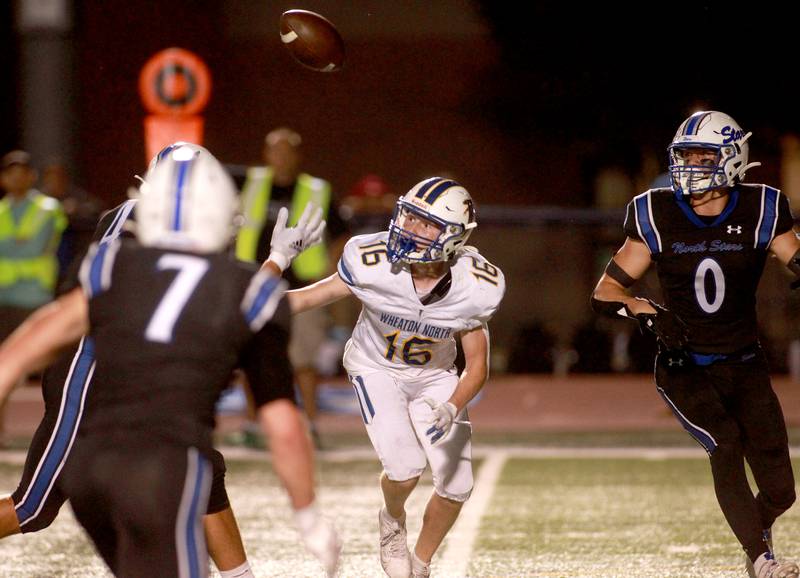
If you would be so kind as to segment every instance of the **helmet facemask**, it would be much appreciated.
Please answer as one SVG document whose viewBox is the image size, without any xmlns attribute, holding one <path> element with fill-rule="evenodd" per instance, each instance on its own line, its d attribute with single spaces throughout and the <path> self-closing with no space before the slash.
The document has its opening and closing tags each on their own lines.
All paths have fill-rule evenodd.
<svg viewBox="0 0 800 578">
<path fill-rule="evenodd" d="M 389 238 L 387 244 L 387 253 L 392 264 L 400 261 L 425 263 L 447 261 L 452 257 L 454 250 L 445 250 L 459 240 L 458 246 L 462 245 L 466 240 L 471 232 L 459 223 L 449 222 L 421 210 L 401 198 L 398 202 L 389 229 Z M 439 231 L 435 238 L 431 239 L 413 232 L 406 228 L 409 215 L 436 225 Z"/>
<path fill-rule="evenodd" d="M 725 187 L 730 187 L 742 181 L 748 169 L 760 165 L 760 163 L 748 163 L 748 140 L 752 133 L 745 133 L 731 117 L 718 111 L 702 111 L 693 114 L 681 124 L 668 150 L 669 156 L 669 169 L 673 190 L 679 195 L 700 195 L 708 191 Z M 704 159 L 700 164 L 688 164 L 690 152 L 697 153 L 701 150 L 715 153 L 715 158 Z"/>
<path fill-rule="evenodd" d="M 466 189 L 453 180 L 437 177 L 433 177 L 418 183 L 402 197 L 398 199 L 389 228 L 389 235 L 387 243 L 387 255 L 391 263 L 405 262 L 410 263 L 430 263 L 451 261 L 458 249 L 464 245 L 476 225 L 474 204 Z"/>
<path fill-rule="evenodd" d="M 728 178 L 725 168 L 726 163 L 732 159 L 732 146 L 721 147 L 713 145 L 706 145 L 693 144 L 689 145 L 675 145 L 670 147 L 670 165 L 669 169 L 674 189 L 679 191 L 683 194 L 695 195 L 704 193 L 709 190 L 732 185 Z M 715 154 L 715 158 L 709 159 L 701 164 L 689 164 L 689 152 L 699 150 L 710 151 Z"/>
</svg>

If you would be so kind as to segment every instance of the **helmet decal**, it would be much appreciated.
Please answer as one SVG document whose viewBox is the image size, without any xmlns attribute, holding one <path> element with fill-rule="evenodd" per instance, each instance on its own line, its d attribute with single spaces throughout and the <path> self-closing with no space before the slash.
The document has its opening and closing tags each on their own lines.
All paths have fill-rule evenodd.
<svg viewBox="0 0 800 578">
<path fill-rule="evenodd" d="M 174 200 L 175 207 L 174 208 L 172 224 L 172 230 L 177 231 L 181 231 L 181 205 L 182 198 L 186 193 L 185 191 L 188 180 L 188 174 L 191 169 L 192 159 L 176 161 L 176 180 Z"/>
<path fill-rule="evenodd" d="M 415 198 L 423 199 L 427 203 L 432 205 L 440 196 L 445 190 L 452 186 L 461 186 L 453 180 L 447 180 L 436 177 L 427 180 L 425 185 L 419 189 L 415 196 Z"/>
<path fill-rule="evenodd" d="M 702 111 L 696 113 L 691 116 L 687 120 L 684 125 L 683 135 L 696 135 L 698 127 L 702 124 L 702 121 L 711 113 Z"/>
<path fill-rule="evenodd" d="M 142 245 L 209 253 L 222 251 L 231 243 L 235 229 L 235 217 L 238 211 L 238 193 L 234 183 L 224 167 L 207 149 L 195 144 L 180 142 L 168 146 L 155 156 L 139 189 L 136 211 L 135 229 L 138 240 Z"/>
</svg>

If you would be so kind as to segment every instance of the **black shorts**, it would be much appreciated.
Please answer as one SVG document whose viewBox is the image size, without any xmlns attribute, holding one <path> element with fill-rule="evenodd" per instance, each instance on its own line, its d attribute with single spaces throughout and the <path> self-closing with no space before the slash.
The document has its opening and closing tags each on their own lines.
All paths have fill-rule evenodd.
<svg viewBox="0 0 800 578">
<path fill-rule="evenodd" d="M 116 576 L 134 578 L 145 576 L 205 576 L 209 563 L 202 522 L 206 510 L 212 475 L 210 462 L 199 450 L 163 443 L 146 443 L 132 437 L 128 439 L 117 438 L 111 443 L 105 439 L 96 444 L 90 439 L 77 446 L 65 469 L 61 485 L 72 506 L 76 518 L 88 533 L 100 554 Z"/>
</svg>

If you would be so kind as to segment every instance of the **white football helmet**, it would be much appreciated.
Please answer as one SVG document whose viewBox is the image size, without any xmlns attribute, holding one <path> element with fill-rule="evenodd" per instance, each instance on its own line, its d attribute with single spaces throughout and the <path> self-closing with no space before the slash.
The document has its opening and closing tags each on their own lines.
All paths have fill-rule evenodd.
<svg viewBox="0 0 800 578">
<path fill-rule="evenodd" d="M 432 177 L 417 184 L 403 196 L 398 199 L 392 220 L 389 226 L 389 236 L 387 244 L 387 255 L 391 263 L 401 262 L 425 262 L 448 261 L 453 257 L 457 249 L 465 244 L 471 233 L 477 227 L 474 204 L 468 191 L 456 181 L 439 177 Z M 438 236 L 432 240 L 408 230 L 407 221 L 410 214 L 432 222 L 441 227 Z"/>
<path fill-rule="evenodd" d="M 693 114 L 682 123 L 668 148 L 669 156 L 669 169 L 673 189 L 676 193 L 685 195 L 700 194 L 712 189 L 732 186 L 743 179 L 747 170 L 761 164 L 756 162 L 748 164 L 748 140 L 752 133 L 745 133 L 734 119 L 726 114 L 716 111 L 701 111 Z M 715 165 L 686 165 L 685 152 L 690 148 L 713 149 L 717 153 Z"/>
<path fill-rule="evenodd" d="M 202 253 L 220 252 L 228 246 L 235 232 L 234 220 L 238 210 L 238 196 L 235 184 L 225 169 L 209 151 L 198 145 L 180 142 L 166 147 L 152 161 L 139 190 L 138 201 L 135 208 L 135 232 L 142 245 L 185 250 Z"/>
</svg>

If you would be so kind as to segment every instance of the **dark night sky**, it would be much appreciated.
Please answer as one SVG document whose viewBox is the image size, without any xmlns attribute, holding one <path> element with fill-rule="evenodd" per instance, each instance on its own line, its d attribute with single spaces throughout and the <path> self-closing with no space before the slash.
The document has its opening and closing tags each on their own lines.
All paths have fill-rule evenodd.
<svg viewBox="0 0 800 578">
<path fill-rule="evenodd" d="M 692 111 L 702 107 L 728 111 L 748 130 L 753 130 L 755 146 L 767 154 L 777 154 L 778 137 L 785 132 L 800 130 L 800 115 L 796 114 L 800 51 L 795 43 L 794 19 L 789 17 L 789 9 L 772 2 L 744 5 L 734 3 L 620 2 L 571 3 L 548 0 L 510 9 L 510 3 L 485 0 L 476 3 L 500 50 L 500 63 L 475 80 L 471 100 L 461 105 L 486 118 L 523 147 L 545 143 L 584 152 L 596 166 L 612 160 L 635 171 L 643 148 L 662 155 L 677 125 Z M 14 45 L 10 3 L 1 3 L 2 35 L 0 63 L 6 71 L 0 105 L 1 145 L 5 151 L 18 142 L 19 128 L 16 124 Z M 165 28 L 173 18 L 152 22 L 153 31 Z M 124 4 L 127 10 L 141 11 L 141 3 Z M 211 13 L 222 4 L 201 2 Z M 125 19 L 125 10 L 107 12 Z M 392 5 L 374 5 L 388 11 Z"/>
<path fill-rule="evenodd" d="M 779 135 L 800 129 L 798 102 L 800 47 L 795 39 L 798 31 L 787 4 L 766 2 L 744 5 L 733 2 L 678 3 L 674 2 L 600 2 L 594 3 L 536 2 L 520 10 L 510 10 L 502 3 L 485 0 L 479 4 L 502 51 L 502 65 L 492 73 L 499 89 L 485 96 L 497 122 L 506 130 L 529 139 L 576 145 L 587 153 L 591 167 L 614 161 L 635 173 L 645 148 L 661 156 L 680 122 L 693 111 L 705 108 L 730 112 L 746 130 L 752 130 L 758 153 L 778 156 Z"/>
<path fill-rule="evenodd" d="M 522 86 L 537 90 L 517 90 L 517 98 L 503 121 L 524 131 L 533 130 L 551 136 L 598 136 L 613 130 L 646 140 L 649 132 L 647 118 L 663 116 L 677 126 L 687 107 L 707 103 L 717 108 L 738 111 L 743 123 L 773 123 L 796 130 L 800 120 L 793 112 L 796 107 L 800 54 L 788 10 L 768 2 L 741 7 L 734 2 L 683 4 L 672 2 L 641 2 L 631 8 L 624 2 L 600 2 L 587 6 L 564 2 L 537 2 L 521 11 L 508 11 L 501 2 L 482 2 L 482 12 L 491 23 L 495 38 L 502 47 L 504 68 L 498 75 L 507 75 L 507 92 Z"/>
</svg>

